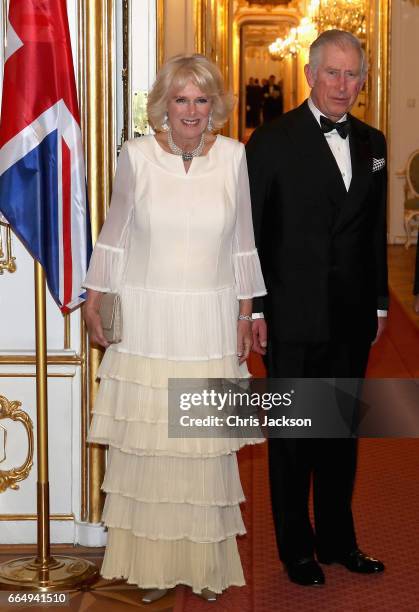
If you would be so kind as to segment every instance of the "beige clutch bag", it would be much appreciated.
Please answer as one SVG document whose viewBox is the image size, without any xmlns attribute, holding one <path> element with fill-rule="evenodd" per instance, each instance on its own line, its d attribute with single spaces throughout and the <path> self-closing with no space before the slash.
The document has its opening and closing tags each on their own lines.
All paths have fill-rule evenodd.
<svg viewBox="0 0 419 612">
<path fill-rule="evenodd" d="M 122 312 L 120 295 L 116 293 L 106 293 L 102 295 L 99 312 L 104 335 L 108 342 L 113 343 L 119 343 L 122 339 Z"/>
</svg>

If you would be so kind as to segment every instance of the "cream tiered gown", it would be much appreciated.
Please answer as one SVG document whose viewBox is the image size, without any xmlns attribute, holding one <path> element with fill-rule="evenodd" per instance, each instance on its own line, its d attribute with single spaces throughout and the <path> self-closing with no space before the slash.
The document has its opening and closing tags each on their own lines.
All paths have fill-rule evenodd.
<svg viewBox="0 0 419 612">
<path fill-rule="evenodd" d="M 239 505 L 244 500 L 235 452 L 244 444 L 260 441 L 241 438 L 168 438 L 168 378 L 236 378 L 249 376 L 246 365 L 238 366 L 237 335 L 238 299 L 266 294 L 254 241 L 244 145 L 219 135 L 208 154 L 194 159 L 187 174 L 181 158 L 163 151 L 153 135 L 127 142 L 120 153 L 110 210 L 94 250 L 85 286 L 102 292 L 119 291 L 123 306 L 123 342 L 107 348 L 99 372 L 101 381 L 88 440 L 109 445 L 109 457 L 103 488 L 107 494 L 103 517 L 108 530 L 108 542 L 101 572 L 105 578 L 123 577 L 143 588 L 168 588 L 180 584 L 190 585 L 196 593 L 206 587 L 218 593 L 229 586 L 245 584 L 235 536 L 245 533 Z"/>
</svg>

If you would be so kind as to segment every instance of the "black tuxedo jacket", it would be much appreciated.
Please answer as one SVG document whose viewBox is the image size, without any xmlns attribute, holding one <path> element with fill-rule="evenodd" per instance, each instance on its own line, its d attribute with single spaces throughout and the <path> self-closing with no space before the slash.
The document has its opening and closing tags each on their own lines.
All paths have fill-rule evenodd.
<svg viewBox="0 0 419 612">
<path fill-rule="evenodd" d="M 386 160 L 386 145 L 383 133 L 349 115 L 351 126 L 350 143 L 352 178 L 349 192 L 345 187 L 340 171 L 324 135 L 305 101 L 301 106 L 268 125 L 257 128 L 247 146 L 247 154 L 256 241 L 268 292 L 267 297 L 254 300 L 254 311 L 263 310 L 268 321 L 271 340 L 283 342 L 323 342 L 353 339 L 370 341 L 375 337 L 377 326 L 377 309 L 388 308 L 386 212 L 387 173 L 385 164 L 373 160 Z"/>
</svg>

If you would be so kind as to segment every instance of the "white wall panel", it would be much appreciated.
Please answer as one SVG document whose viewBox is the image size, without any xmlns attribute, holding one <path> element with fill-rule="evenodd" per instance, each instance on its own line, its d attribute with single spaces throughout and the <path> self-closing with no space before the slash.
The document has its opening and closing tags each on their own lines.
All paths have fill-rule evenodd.
<svg viewBox="0 0 419 612">
<path fill-rule="evenodd" d="M 75 520 L 79 518 L 80 506 L 80 445 L 79 372 L 77 366 L 49 366 L 48 391 L 48 411 L 50 510 L 51 514 L 74 515 Z M 0 393 L 10 401 L 19 400 L 22 404 L 22 409 L 31 417 L 34 429 L 34 463 L 28 477 L 18 483 L 19 490 L 9 489 L 0 494 L 0 515 L 34 515 L 37 510 L 36 499 L 37 465 L 36 448 L 37 430 L 35 375 L 34 365 L 15 366 L 9 365 L 0 367 Z M 25 430 L 21 424 L 8 419 L 1 419 L 0 424 L 7 429 L 6 458 L 0 465 L 0 469 L 5 470 L 20 466 L 25 459 L 27 450 L 27 438 Z M 20 530 L 26 521 L 2 521 L 0 523 L 0 543 L 9 543 L 16 541 L 34 542 L 36 537 L 36 529 L 32 531 L 26 526 L 21 534 Z M 61 527 L 67 535 L 74 527 L 73 521 L 58 521 L 54 529 L 57 534 Z M 20 539 L 23 533 L 33 533 L 29 539 Z M 73 541 L 63 539 L 51 541 Z"/>
<path fill-rule="evenodd" d="M 155 51 L 156 41 L 156 4 L 155 0 L 144 0 L 140 2 L 133 0 L 131 3 L 131 75 L 133 91 L 140 90 L 149 90 L 155 78 L 156 55 Z"/>
<path fill-rule="evenodd" d="M 13 274 L 6 272 L 0 276 L 0 350 L 5 351 L 35 350 L 34 303 L 34 266 L 33 259 L 17 238 L 12 236 L 13 254 L 16 258 L 17 271 Z M 47 328 L 48 350 L 55 350 L 62 349 L 64 340 L 64 327 L 63 316 L 47 290 Z"/>
</svg>

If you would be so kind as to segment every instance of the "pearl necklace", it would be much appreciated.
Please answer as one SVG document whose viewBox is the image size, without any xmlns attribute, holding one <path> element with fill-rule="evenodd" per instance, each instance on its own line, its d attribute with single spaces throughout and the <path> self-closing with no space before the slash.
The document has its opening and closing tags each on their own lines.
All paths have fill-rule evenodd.
<svg viewBox="0 0 419 612">
<path fill-rule="evenodd" d="M 184 162 L 190 162 L 193 158 L 201 155 L 205 144 L 205 132 L 202 133 L 200 141 L 197 147 L 191 151 L 184 151 L 174 142 L 171 129 L 168 132 L 168 145 L 170 149 L 173 154 L 181 156 Z"/>
</svg>

